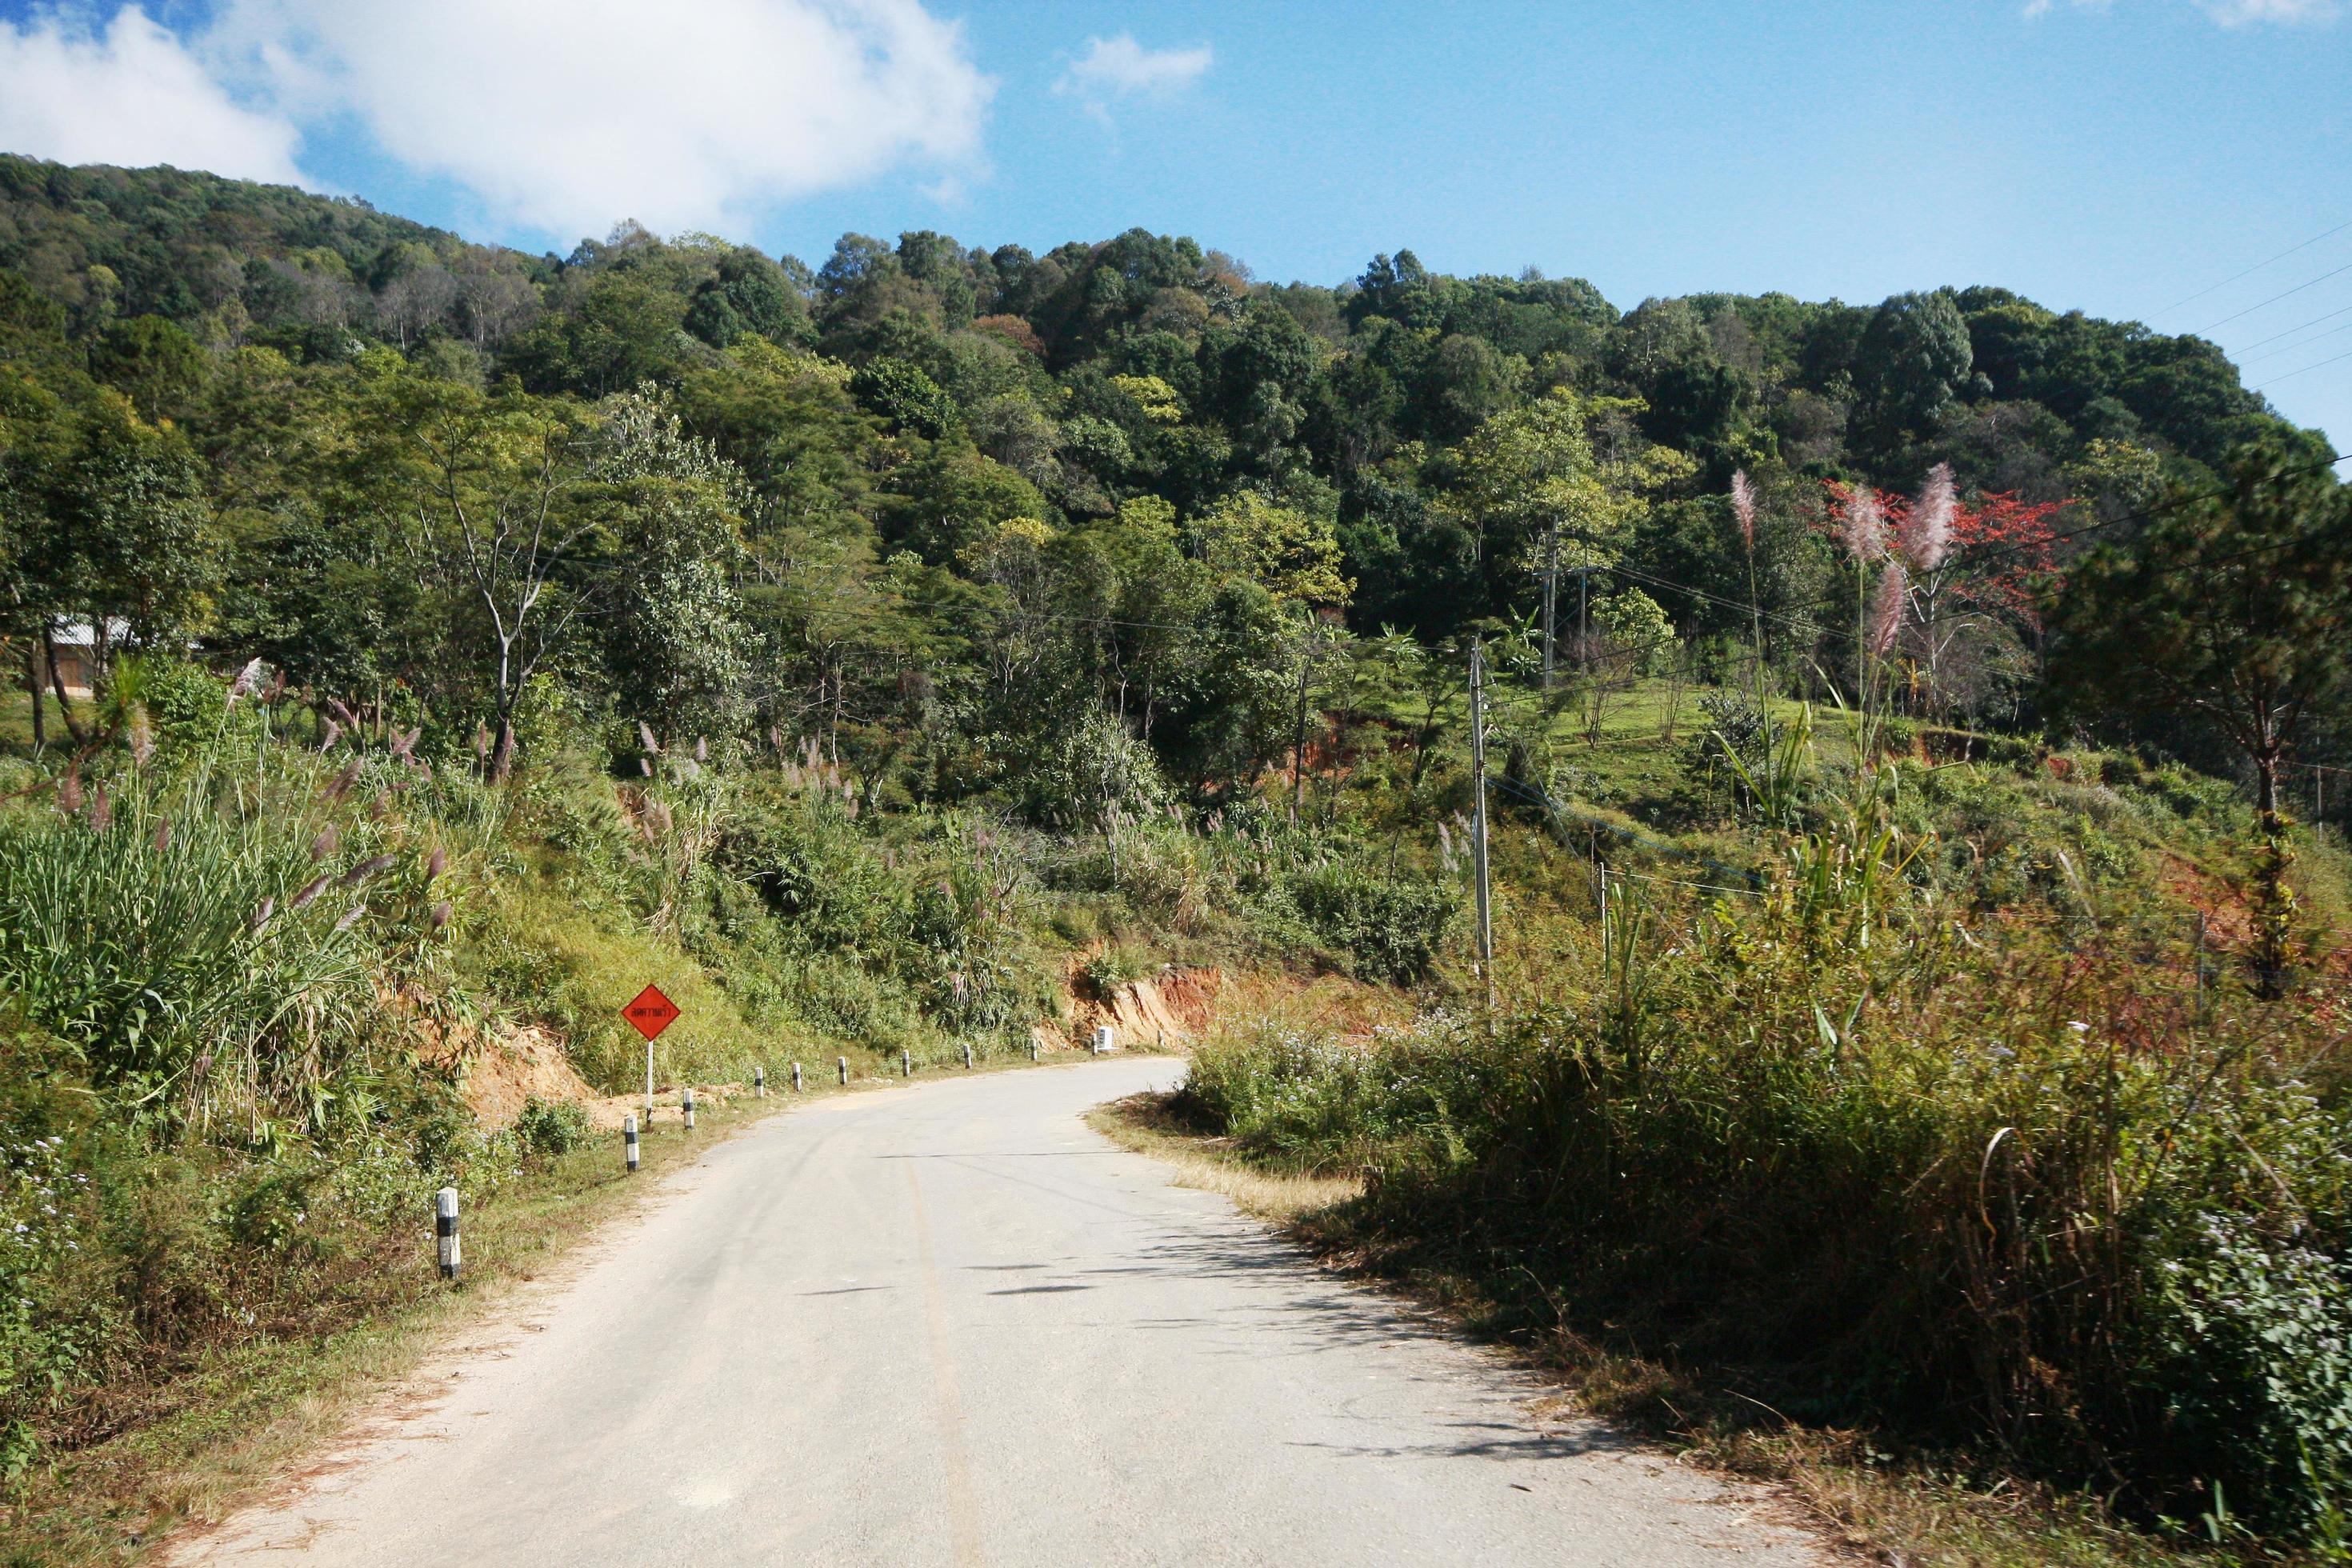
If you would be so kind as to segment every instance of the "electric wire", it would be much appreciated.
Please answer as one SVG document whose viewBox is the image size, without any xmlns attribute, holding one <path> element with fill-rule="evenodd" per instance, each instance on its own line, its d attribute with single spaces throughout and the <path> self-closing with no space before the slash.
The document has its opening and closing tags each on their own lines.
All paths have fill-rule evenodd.
<svg viewBox="0 0 2352 1568">
<path fill-rule="evenodd" d="M 2347 351 L 2321 361 L 2282 374 L 2263 383 L 2256 391 L 2265 390 L 2269 387 L 2338 363 L 2352 356 L 2352 351 Z"/>
<path fill-rule="evenodd" d="M 2247 345 L 2242 354 L 2264 346 L 2306 328 L 2347 313 L 2352 313 L 2352 306 L 2347 306 L 2340 309 L 2329 311 Z M 2242 356 L 2240 363 L 2246 363 Z"/>
<path fill-rule="evenodd" d="M 2219 327 L 2239 320 L 2352 269 L 2352 263 L 2347 263 L 2317 277 L 2197 330 L 2190 336 L 2203 336 Z"/>
<path fill-rule="evenodd" d="M 2275 263 L 2347 230 L 2352 228 L 2352 221 L 2348 221 L 2321 234 L 2300 243 L 2223 280 L 2166 306 L 2152 313 L 2149 319 L 2153 321 L 2254 274 Z"/>
</svg>

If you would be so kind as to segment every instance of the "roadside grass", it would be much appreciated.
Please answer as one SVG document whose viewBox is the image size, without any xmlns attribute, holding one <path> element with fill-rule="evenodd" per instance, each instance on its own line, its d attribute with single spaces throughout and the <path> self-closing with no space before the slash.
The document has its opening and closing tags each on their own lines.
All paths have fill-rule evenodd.
<svg viewBox="0 0 2352 1568">
<path fill-rule="evenodd" d="M 415 1367 L 437 1343 L 483 1318 L 605 1223 L 659 1194 L 662 1176 L 686 1166 L 714 1143 L 792 1103 L 789 1096 L 761 1101 L 745 1096 L 704 1101 L 690 1136 L 671 1112 L 656 1117 L 641 1142 L 642 1173 L 634 1181 L 624 1173 L 618 1135 L 602 1134 L 569 1152 L 540 1162 L 463 1214 L 465 1274 L 455 1288 L 437 1280 L 430 1215 L 420 1214 L 410 1236 L 387 1242 L 384 1260 L 398 1275 L 383 1304 L 338 1329 L 313 1336 L 262 1337 L 206 1355 L 194 1372 L 150 1393 L 160 1413 L 120 1436 L 58 1457 L 27 1478 L 0 1515 L 0 1562 L 16 1568 L 36 1565 L 138 1563 L 172 1534 L 220 1518 L 346 1424 L 358 1409 Z M 811 1092 L 839 1092 L 829 1077 Z"/>
<path fill-rule="evenodd" d="M 1121 1146 L 1176 1168 L 1176 1185 L 1215 1193 L 1232 1199 L 1244 1213 L 1285 1226 L 1364 1194 L 1362 1178 L 1271 1169 L 1245 1158 L 1229 1140 L 1204 1135 L 1186 1123 L 1171 1109 L 1171 1096 L 1145 1093 L 1098 1106 L 1086 1116 L 1087 1124 Z"/>
<path fill-rule="evenodd" d="M 1470 1336 L 1510 1349 L 1559 1385 L 1571 1405 L 1714 1468 L 1780 1487 L 1816 1513 L 1838 1546 L 1902 1568 L 2220 1568 L 2249 1562 L 2321 1562 L 2273 1556 L 2255 1559 L 2158 1540 L 2115 1524 L 2095 1496 L 2061 1492 L 2013 1476 L 1979 1476 L 1927 1458 L 1897 1458 L 1879 1448 L 1866 1431 L 1806 1426 L 1710 1384 L 1701 1373 L 1622 1352 L 1572 1331 L 1524 1268 L 1488 1276 L 1396 1245 L 1362 1226 L 1364 1178 L 1294 1169 L 1247 1153 L 1234 1139 L 1204 1132 L 1186 1113 L 1181 1091 L 1136 1095 L 1096 1109 L 1087 1121 L 1115 1142 L 1177 1168 L 1177 1184 L 1223 1194 L 1245 1212 L 1272 1223 L 1332 1269 L 1388 1288 L 1444 1315 Z"/>
<path fill-rule="evenodd" d="M 398 1279 L 358 1321 L 314 1336 L 258 1338 L 205 1357 L 195 1370 L 148 1393 L 159 1413 L 119 1436 L 63 1456 L 27 1477 L 0 1513 L 0 1566 L 20 1568 L 143 1562 L 166 1542 L 224 1519 L 344 1430 L 370 1400 L 382 1396 L 441 1345 L 488 1317 L 602 1228 L 662 1194 L 661 1177 L 685 1168 L 713 1145 L 764 1119 L 811 1100 L 886 1089 L 900 1081 L 896 1065 L 853 1061 L 850 1085 L 839 1086 L 830 1061 L 803 1060 L 805 1089 L 791 1092 L 786 1057 L 770 1065 L 770 1097 L 761 1100 L 746 1085 L 698 1100 L 694 1134 L 681 1127 L 676 1090 L 657 1095 L 656 1114 L 641 1130 L 641 1173 L 626 1176 L 619 1135 L 604 1131 L 569 1152 L 532 1163 L 484 1201 L 467 1203 L 462 1217 L 465 1270 L 455 1288 L 438 1281 L 430 1213 L 383 1251 Z M 1025 1056 L 979 1058 L 968 1075 L 960 1067 L 916 1063 L 917 1080 L 1030 1068 Z M 1037 1067 L 1067 1066 L 1091 1058 L 1083 1048 L 1045 1052 Z M 1127 1047 L 1121 1055 L 1160 1055 L 1150 1047 Z"/>
</svg>

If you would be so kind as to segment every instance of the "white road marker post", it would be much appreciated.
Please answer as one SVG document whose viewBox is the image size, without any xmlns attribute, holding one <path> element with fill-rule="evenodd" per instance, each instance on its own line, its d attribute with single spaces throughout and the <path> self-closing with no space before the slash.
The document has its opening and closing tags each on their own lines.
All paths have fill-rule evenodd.
<svg viewBox="0 0 2352 1568">
<path fill-rule="evenodd" d="M 755 1065 L 754 1079 L 756 1098 L 766 1098 L 764 1065 Z"/>
<path fill-rule="evenodd" d="M 455 1186 L 445 1186 L 437 1191 L 436 1225 L 440 1276 L 454 1282 L 459 1276 L 461 1260 L 458 1212 L 459 1192 Z"/>
<path fill-rule="evenodd" d="M 1034 1064 L 1040 1060 L 1040 1047 L 1033 1036 L 1029 1049 L 1030 1059 Z"/>
<path fill-rule="evenodd" d="M 792 1064 L 792 1076 L 793 1090 L 796 1095 L 803 1091 L 803 1079 L 801 1064 L 796 1061 Z"/>
<path fill-rule="evenodd" d="M 846 1087 L 849 1082 L 848 1068 L 845 1057 L 837 1057 L 837 1068 L 839 1083 L 842 1087 Z"/>
<path fill-rule="evenodd" d="M 625 1170 L 631 1174 L 636 1173 L 640 1166 L 640 1146 L 638 1124 L 635 1115 L 632 1113 L 625 1117 L 623 1127 L 625 1152 Z"/>
<path fill-rule="evenodd" d="M 902 1078 L 911 1078 L 911 1058 L 909 1050 L 902 1048 Z"/>
<path fill-rule="evenodd" d="M 682 1108 L 684 1127 L 688 1131 L 692 1131 L 696 1125 L 696 1107 L 693 1089 L 689 1086 L 682 1089 Z"/>
<path fill-rule="evenodd" d="M 968 1070 L 973 1067 L 973 1053 L 972 1047 L 967 1042 L 963 1047 L 963 1066 Z"/>
<path fill-rule="evenodd" d="M 1094 1030 L 1093 1044 L 1094 1054 L 1097 1056 L 1114 1049 L 1114 1037 L 1111 1026 L 1104 1024 Z"/>
</svg>

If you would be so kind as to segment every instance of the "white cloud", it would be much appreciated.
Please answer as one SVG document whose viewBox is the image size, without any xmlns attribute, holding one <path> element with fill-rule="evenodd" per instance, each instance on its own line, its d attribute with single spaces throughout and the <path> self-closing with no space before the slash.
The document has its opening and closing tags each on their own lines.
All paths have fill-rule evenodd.
<svg viewBox="0 0 2352 1568">
<path fill-rule="evenodd" d="M 2265 23 L 2293 26 L 2322 24 L 2335 20 L 2344 10 L 2344 0 L 2195 0 L 2197 6 L 2220 26 L 2231 28 Z M 2060 0 L 2027 0 L 2022 11 L 2027 19 L 2039 18 L 2056 9 Z M 2065 0 L 2074 8 L 2105 12 L 2113 8 L 2114 0 Z"/>
<path fill-rule="evenodd" d="M 2334 20 L 2342 9 L 2337 0 L 2199 0 L 2200 7 L 2224 27 L 2235 27 L 2260 23 L 2273 23 L 2292 26 L 2319 24 Z"/>
<path fill-rule="evenodd" d="M 0 148 L 70 163 L 100 163 L 139 166 L 163 163 L 271 182 L 296 183 L 297 128 L 282 116 L 241 107 L 176 39 L 135 5 L 119 11 L 101 31 L 51 12 L 30 17 L 21 28 L 0 20 Z"/>
<path fill-rule="evenodd" d="M 1053 85 L 1056 95 L 1077 98 L 1097 117 L 1106 117 L 1112 100 L 1140 99 L 1166 101 L 1193 84 L 1213 64 L 1213 51 L 1207 45 L 1190 48 L 1149 49 L 1139 46 L 1129 34 L 1110 38 L 1090 37 L 1085 51 Z"/>
<path fill-rule="evenodd" d="M 504 216 L 562 237 L 604 230 L 617 216 L 635 216 L 659 231 L 739 226 L 769 205 L 872 178 L 906 161 L 955 166 L 973 159 L 993 84 L 971 64 L 959 26 L 935 18 L 916 0 L 706 0 L 668 5 L 642 0 L 575 0 L 558 14 L 538 0 L 226 0 L 207 45 L 226 68 L 270 93 L 305 122 L 348 112 L 396 160 L 462 182 Z"/>
</svg>

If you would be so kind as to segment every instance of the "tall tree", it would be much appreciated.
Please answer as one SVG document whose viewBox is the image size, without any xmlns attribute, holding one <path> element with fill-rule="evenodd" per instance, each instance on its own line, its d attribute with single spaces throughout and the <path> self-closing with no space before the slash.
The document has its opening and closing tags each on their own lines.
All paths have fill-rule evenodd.
<svg viewBox="0 0 2352 1568">
<path fill-rule="evenodd" d="M 2314 709 L 2343 695 L 2352 672 L 2352 491 L 2317 467 L 2308 447 L 2281 445 L 2248 448 L 2232 462 L 2227 491 L 2215 497 L 2179 493 L 2131 549 L 2103 547 L 2075 569 L 2058 607 L 2053 678 L 2064 711 L 2096 721 L 2119 712 L 2167 711 L 2208 725 L 2241 753 L 2254 773 L 2256 826 L 2266 846 L 2263 972 L 2274 975 L 2284 952 L 2284 827 L 2278 788 L 2282 763 Z"/>
</svg>

